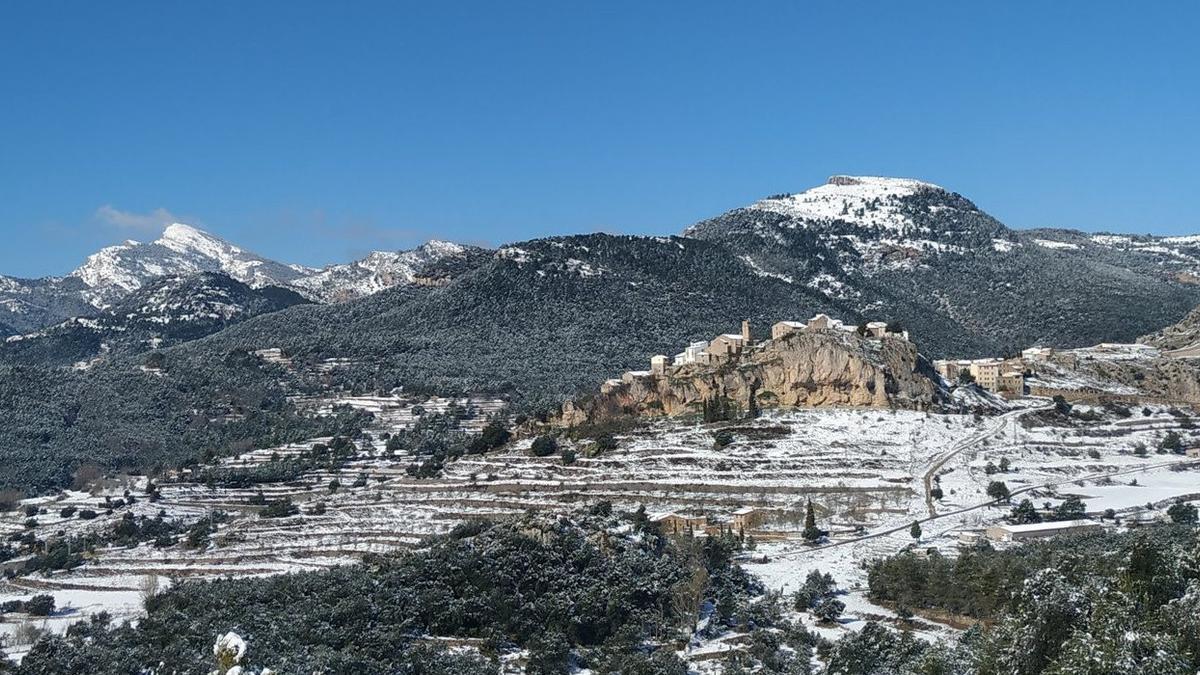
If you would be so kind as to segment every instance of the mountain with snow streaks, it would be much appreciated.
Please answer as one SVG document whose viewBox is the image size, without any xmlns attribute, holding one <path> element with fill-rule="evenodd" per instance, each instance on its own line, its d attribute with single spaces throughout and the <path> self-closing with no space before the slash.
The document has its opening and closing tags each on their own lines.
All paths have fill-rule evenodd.
<svg viewBox="0 0 1200 675">
<path fill-rule="evenodd" d="M 114 305 L 86 316 L 78 316 L 32 333 L 11 336 L 0 342 L 0 361 L 33 365 L 59 365 L 90 366 L 98 356 L 133 354 L 165 347 L 206 336 L 246 319 L 309 302 L 294 291 L 272 286 L 253 288 L 220 272 L 202 272 L 194 275 L 158 278 L 133 291 Z"/>
<path fill-rule="evenodd" d="M 1077 345 L 1117 339 L 1128 340 L 1177 320 L 1200 300 L 1200 258 L 1194 238 L 1139 237 L 1132 241 L 1113 235 L 1095 235 L 1062 230 L 1012 230 L 962 196 L 933 184 L 909 179 L 835 175 L 825 184 L 797 194 L 773 196 L 693 225 L 684 231 L 685 236 L 723 244 L 733 250 L 758 275 L 813 289 L 835 304 L 853 308 L 865 314 L 884 314 L 906 323 L 926 326 L 926 334 L 937 334 L 935 353 L 951 355 L 1003 351 L 1034 343 Z"/>
<path fill-rule="evenodd" d="M 455 272 L 489 254 L 485 249 L 437 240 L 432 240 L 412 250 L 406 251 L 375 251 L 361 259 L 350 263 L 330 266 L 293 281 L 289 285 L 311 298 L 327 302 L 343 301 L 372 294 L 394 286 L 407 284 L 440 285 Z"/>
<path fill-rule="evenodd" d="M 100 249 L 66 277 L 35 279 L 20 279 L 0 276 L 0 324 L 7 325 L 8 334 L 35 331 L 73 317 L 89 315 L 119 303 L 125 297 L 157 279 L 218 272 L 254 288 L 276 287 L 288 288 L 315 302 L 338 302 L 365 296 L 395 285 L 428 283 L 436 284 L 473 263 L 484 249 L 434 240 L 411 251 L 377 251 L 358 261 L 318 268 L 275 262 L 189 225 L 170 224 L 159 238 L 150 242 L 129 241 Z"/>
<path fill-rule="evenodd" d="M 90 289 L 84 294 L 95 307 L 105 307 L 151 280 L 165 276 L 176 276 L 207 272 L 221 272 L 250 286 L 285 285 L 313 271 L 302 267 L 281 264 L 249 252 L 193 227 L 177 223 L 168 226 L 159 239 L 148 243 L 132 241 L 102 249 L 88 258 L 86 262 L 70 274 L 84 281 Z"/>
<path fill-rule="evenodd" d="M 711 244 L 704 254 L 720 262 L 706 273 L 726 280 L 715 292 L 737 285 L 780 299 L 780 314 L 794 319 L 811 311 L 828 311 L 850 320 L 881 318 L 924 327 L 918 342 L 933 356 L 999 352 L 1037 343 L 1071 346 L 1116 339 L 1132 339 L 1177 321 L 1200 301 L 1200 238 L 1094 234 L 1065 230 L 1011 230 L 958 193 L 915 179 L 838 175 L 807 191 L 769 197 L 690 226 L 677 238 L 545 239 L 502 246 L 495 251 L 435 240 L 408 251 L 376 251 L 357 261 L 314 268 L 273 261 L 190 226 L 175 223 L 149 243 L 127 242 L 100 250 L 67 277 L 30 280 L 0 277 L 0 324 L 6 334 L 27 334 L 118 305 L 126 296 L 161 278 L 220 272 L 252 288 L 285 287 L 316 303 L 345 303 L 401 286 L 425 292 L 444 288 L 453 296 L 455 282 L 478 271 L 484 276 L 509 264 L 535 272 L 529 283 L 572 277 L 606 279 L 613 294 L 645 282 L 630 264 L 692 241 Z M 669 296 L 686 297 L 713 280 L 697 278 L 707 272 L 678 267 L 661 269 L 655 278 Z M 504 285 L 519 282 L 506 276 L 492 290 L 497 302 L 520 295 Z M 620 298 L 595 297 L 592 303 L 606 307 Z M 392 302 L 413 302 L 417 296 L 402 292 Z M 590 241 L 571 251 L 572 242 Z"/>
</svg>

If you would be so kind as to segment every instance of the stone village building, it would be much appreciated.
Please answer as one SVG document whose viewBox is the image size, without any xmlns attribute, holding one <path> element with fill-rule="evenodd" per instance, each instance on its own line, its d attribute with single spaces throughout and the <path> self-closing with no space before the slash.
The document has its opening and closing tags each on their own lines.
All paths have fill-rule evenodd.
<svg viewBox="0 0 1200 675">
<path fill-rule="evenodd" d="M 624 384 L 628 384 L 640 378 L 655 376 L 665 376 L 670 368 L 694 364 L 711 365 L 718 364 L 744 353 L 754 346 L 749 320 L 743 320 L 740 333 L 719 334 L 710 341 L 696 341 L 689 344 L 683 351 L 671 357 L 661 354 L 651 357 L 649 370 L 627 371 L 621 378 L 606 380 L 601 387 L 601 393 L 608 393 Z M 889 329 L 889 323 L 876 321 L 867 323 L 860 331 L 859 326 L 846 324 L 821 312 L 805 322 L 793 321 L 779 321 L 771 327 L 771 340 L 777 340 L 795 331 L 839 330 L 858 333 L 875 338 L 890 336 L 909 340 L 908 331 L 895 332 Z"/>
</svg>

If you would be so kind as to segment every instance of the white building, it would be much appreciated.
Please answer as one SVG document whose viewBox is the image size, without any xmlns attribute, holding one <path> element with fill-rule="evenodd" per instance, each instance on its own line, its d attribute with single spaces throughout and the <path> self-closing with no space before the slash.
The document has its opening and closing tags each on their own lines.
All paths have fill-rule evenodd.
<svg viewBox="0 0 1200 675">
<path fill-rule="evenodd" d="M 674 356 L 674 365 L 682 365 L 696 363 L 707 363 L 707 349 L 709 345 L 708 341 L 701 341 L 691 342 L 684 351 Z"/>
<path fill-rule="evenodd" d="M 1044 360 L 1052 356 L 1054 352 L 1053 348 L 1047 347 L 1033 347 L 1022 350 L 1022 358 L 1026 360 Z"/>
</svg>

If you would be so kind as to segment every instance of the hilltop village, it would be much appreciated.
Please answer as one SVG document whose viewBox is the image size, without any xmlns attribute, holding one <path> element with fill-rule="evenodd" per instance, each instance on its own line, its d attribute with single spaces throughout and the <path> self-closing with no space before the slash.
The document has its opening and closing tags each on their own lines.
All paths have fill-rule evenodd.
<svg viewBox="0 0 1200 675">
<path fill-rule="evenodd" d="M 626 371 L 621 378 L 608 379 L 602 387 L 602 393 L 607 393 L 624 384 L 629 384 L 638 379 L 657 376 L 666 376 L 671 369 L 695 364 L 713 366 L 727 363 L 749 351 L 756 346 L 752 338 L 749 320 L 743 320 L 740 333 L 721 334 L 709 341 L 697 341 L 689 344 L 684 350 L 671 358 L 661 354 L 650 357 L 650 370 Z M 839 331 L 873 338 L 897 337 L 908 341 L 908 332 L 881 321 L 870 322 L 861 326 L 846 324 L 823 313 L 814 316 L 806 322 L 792 321 L 780 321 L 772 326 L 770 339 L 774 341 L 794 332 Z"/>
<path fill-rule="evenodd" d="M 1018 356 L 926 361 L 920 357 L 906 329 L 880 320 L 854 326 L 822 313 L 805 321 L 784 320 L 771 325 L 770 338 L 755 341 L 749 321 L 742 321 L 741 331 L 691 343 L 672 357 L 662 354 L 651 356 L 647 370 L 631 370 L 603 382 L 596 397 L 566 404 L 559 422 L 569 427 L 622 415 L 656 416 L 702 413 L 717 404 L 746 411 L 769 407 L 822 407 L 843 405 L 927 410 L 933 406 L 1005 408 L 1005 401 L 1032 396 L 1082 402 L 1162 403 L 1169 397 L 1149 386 L 1162 380 L 1153 369 L 1170 362 L 1154 347 L 1142 344 L 1103 343 L 1094 347 L 1059 350 L 1037 346 L 1025 349 Z M 1181 387 L 1173 386 L 1169 399 L 1193 400 Z M 1125 383 L 1109 374 L 1112 369 L 1124 370 Z"/>
<path fill-rule="evenodd" d="M 902 328 L 879 321 L 853 327 L 821 313 L 807 322 L 781 321 L 772 326 L 770 339 L 755 342 L 749 322 L 744 320 L 741 333 L 721 334 L 710 340 L 693 342 L 673 358 L 661 354 L 651 357 L 649 370 L 635 370 L 605 381 L 596 395 L 566 403 L 552 424 L 567 427 L 595 424 L 622 417 L 637 416 L 645 417 L 699 414 L 709 419 L 729 418 L 767 408 L 848 406 L 929 410 L 945 395 L 930 366 L 922 359 Z"/>
</svg>

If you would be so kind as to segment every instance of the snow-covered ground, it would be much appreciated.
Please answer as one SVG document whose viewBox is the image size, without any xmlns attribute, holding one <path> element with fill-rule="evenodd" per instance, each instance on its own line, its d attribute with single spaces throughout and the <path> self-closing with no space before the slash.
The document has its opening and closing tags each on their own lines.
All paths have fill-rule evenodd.
<svg viewBox="0 0 1200 675">
<path fill-rule="evenodd" d="M 63 506 L 99 508 L 104 496 L 77 492 L 39 499 L 38 532 L 71 534 L 111 526 L 127 509 L 150 517 L 160 510 L 191 523 L 219 510 L 230 515 L 204 551 L 138 546 L 101 549 L 80 568 L 47 576 L 31 575 L 0 583 L 0 601 L 46 592 L 71 610 L 42 621 L 11 614 L 1 630 L 12 634 L 23 621 L 55 630 L 103 608 L 119 619 L 136 616 L 148 578 L 164 586 L 177 579 L 265 575 L 324 568 L 359 560 L 364 553 L 384 553 L 420 545 L 423 539 L 471 518 L 502 518 L 530 511 L 567 511 L 605 499 L 618 509 L 705 515 L 711 524 L 732 527 L 733 511 L 752 506 L 763 520 L 746 532 L 757 544 L 744 566 L 772 589 L 793 592 L 812 568 L 831 573 L 847 593 L 845 619 L 835 626 L 813 626 L 830 637 L 892 613 L 867 601 L 865 562 L 915 544 L 908 530 L 913 520 L 923 520 L 921 545 L 954 553 L 959 532 L 1000 522 L 1008 508 L 987 507 L 986 484 L 996 479 L 1040 505 L 1076 493 L 1094 514 L 1110 508 L 1133 517 L 1151 503 L 1160 511 L 1175 498 L 1199 492 L 1196 469 L 1177 471 L 1184 457 L 1154 451 L 1169 429 L 1182 434 L 1189 445 L 1200 442 L 1184 419 L 1154 407 L 1150 415 L 1063 424 L 1045 421 L 1037 408 L 1047 401 L 1018 401 L 1011 412 L 991 417 L 866 409 L 774 410 L 753 421 L 713 425 L 662 419 L 617 436 L 617 448 L 594 454 L 591 439 L 562 442 L 577 453 L 571 464 L 557 455 L 541 458 L 529 454 L 530 438 L 484 456 L 468 456 L 448 464 L 442 477 L 416 480 L 404 471 L 413 457 L 386 455 L 382 435 L 413 423 L 415 402 L 390 396 L 303 401 L 314 410 L 331 410 L 336 403 L 368 410 L 377 415 L 371 442 L 339 472 L 315 470 L 293 481 L 241 489 L 159 481 L 161 500 L 152 504 L 143 497 L 141 479 L 106 486 L 113 497 L 129 489 L 139 502 L 91 521 L 60 517 Z M 260 489 L 267 500 L 288 496 L 302 509 L 302 516 L 263 520 L 249 501 Z M 255 451 L 221 461 L 229 466 L 253 466 L 303 450 L 307 443 Z M 830 539 L 825 546 L 808 547 L 800 536 L 809 499 Z M 499 401 L 455 400 L 456 406 L 475 410 L 467 425 L 476 428 L 499 406 Z M 0 516 L 0 532 L 6 535 L 23 530 L 24 513 Z M 922 621 L 915 630 L 932 639 L 953 631 Z M 428 411 L 446 410 L 451 400 L 436 399 L 419 402 Z M 715 431 L 728 430 L 735 440 L 725 448 L 715 445 Z M 945 492 L 942 501 L 928 500 L 927 487 L 937 485 Z M 1005 458 L 1009 471 L 988 473 Z M 309 513 L 319 501 L 327 505 L 323 514 Z M 1133 451 L 1140 443 L 1149 449 L 1144 458 Z M 366 486 L 352 487 L 359 475 L 367 476 Z M 334 477 L 342 486 L 334 493 L 327 486 Z"/>
</svg>

